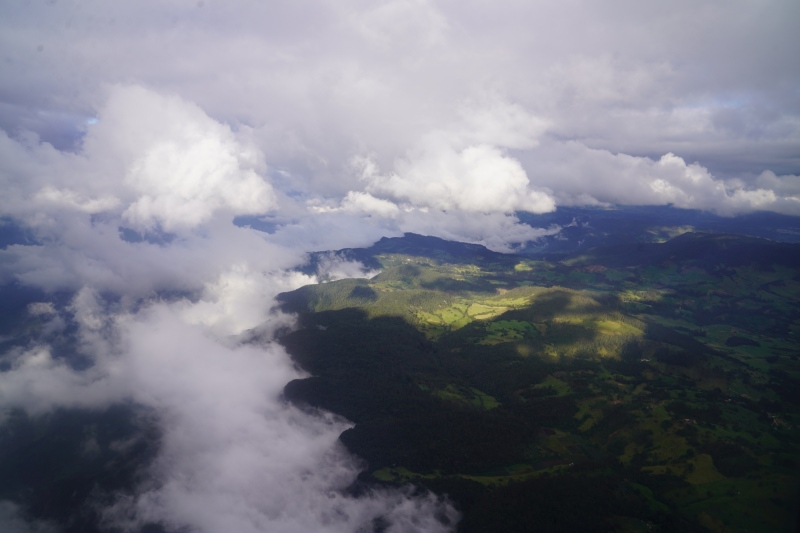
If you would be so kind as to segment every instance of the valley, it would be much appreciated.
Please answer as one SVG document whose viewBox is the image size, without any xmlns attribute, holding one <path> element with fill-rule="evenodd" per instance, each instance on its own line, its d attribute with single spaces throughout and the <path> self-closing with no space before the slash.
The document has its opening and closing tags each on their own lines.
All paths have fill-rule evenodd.
<svg viewBox="0 0 800 533">
<path fill-rule="evenodd" d="M 458 531 L 506 530 L 572 531 L 583 528 L 614 531 L 791 531 L 796 519 L 800 452 L 800 349 L 800 246 L 735 235 L 687 232 L 663 243 L 638 243 L 602 247 L 557 258 L 499 254 L 479 247 L 414 235 L 378 241 L 371 249 L 338 251 L 338 256 L 381 270 L 373 279 L 349 279 L 308 286 L 281 296 L 283 310 L 298 313 L 300 327 L 281 339 L 291 354 L 313 377 L 288 383 L 284 394 L 297 404 L 333 411 L 356 423 L 340 440 L 367 463 L 363 483 L 414 484 L 451 497 L 464 515 Z"/>
</svg>

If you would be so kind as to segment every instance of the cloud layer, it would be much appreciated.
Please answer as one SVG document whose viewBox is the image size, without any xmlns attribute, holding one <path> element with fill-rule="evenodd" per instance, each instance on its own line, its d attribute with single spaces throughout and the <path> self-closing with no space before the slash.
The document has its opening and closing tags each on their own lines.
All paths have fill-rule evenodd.
<svg viewBox="0 0 800 533">
<path fill-rule="evenodd" d="M 27 313 L 40 323 L 38 335 L 1 355 L 6 371 L 0 373 L 0 414 L 19 408 L 36 417 L 61 408 L 99 409 L 129 401 L 154 411 L 162 434 L 158 456 L 147 468 L 141 484 L 113 497 L 116 503 L 101 510 L 106 524 L 133 530 L 154 521 L 172 530 L 222 531 L 353 532 L 381 517 L 393 531 L 449 531 L 458 518 L 451 506 L 437 497 L 398 490 L 376 491 L 357 498 L 344 493 L 362 467 L 338 442 L 338 435 L 350 425 L 330 414 L 303 412 L 282 400 L 284 384 L 304 375 L 272 338 L 275 330 L 293 326 L 293 318 L 274 311 L 274 295 L 318 280 L 288 269 L 305 261 L 305 252 L 319 245 L 316 240 L 282 239 L 232 223 L 234 216 L 275 211 L 279 207 L 259 151 L 193 105 L 177 97 L 132 86 L 113 88 L 97 124 L 88 130 L 79 153 L 64 153 L 37 142 L 28 145 L 6 138 L 19 173 L 5 175 L 10 192 L 4 210 L 33 233 L 37 244 L 9 246 L 0 251 L 0 266 L 4 281 L 73 294 L 66 306 L 47 301 L 30 303 Z M 320 273 L 325 279 L 363 275 L 360 265 L 331 256 Z M 54 349 L 64 337 L 74 338 L 77 354 L 89 363 L 78 368 Z M 2 517 L 11 527 L 50 528 L 52 524 L 35 522 L 26 526 L 13 503 L 6 502 Z M 336 226 L 320 233 L 336 243 Z"/>
<path fill-rule="evenodd" d="M 131 223 L 181 227 L 197 222 L 211 210 L 231 208 L 263 212 L 276 204 L 271 192 L 253 177 L 264 173 L 266 160 L 277 192 L 339 202 L 351 191 L 368 192 L 383 200 L 442 210 L 547 210 L 559 203 L 676 203 L 731 214 L 763 208 L 798 214 L 795 197 L 756 179 L 764 172 L 773 172 L 781 182 L 797 183 L 800 115 L 795 54 L 800 38 L 791 23 L 800 9 L 792 0 L 740 1 L 699 6 L 692 2 L 642 6 L 622 0 L 602 4 L 576 0 L 555 7 L 542 2 L 459 3 L 418 0 L 316 2 L 312 11 L 284 1 L 263 6 L 247 2 L 108 3 L 70 0 L 3 8 L 5 61 L 0 64 L 0 86 L 5 96 L 0 111 L 0 125 L 15 138 L 30 130 L 61 147 L 77 147 L 89 121 L 109 122 L 134 108 L 147 94 L 114 96 L 114 85 L 143 85 L 163 95 L 180 95 L 182 116 L 196 115 L 194 126 L 178 133 L 166 108 L 133 117 L 128 137 L 118 139 L 137 148 L 150 144 L 126 182 L 143 193 L 127 213 Z M 704 168 L 722 194 L 692 183 L 689 173 L 663 172 L 664 188 L 628 187 L 629 182 L 652 181 L 645 167 L 669 154 Z M 79 203 L 86 209 L 101 209 L 110 198 L 77 196 L 61 187 L 41 193 L 55 201 Z M 214 179 L 188 193 L 178 186 L 208 163 L 231 188 L 217 188 Z M 371 161 L 380 172 L 367 181 L 353 160 Z M 171 192 L 155 204 L 152 191 L 164 178 Z M 215 127 L 198 118 L 200 109 L 221 123 Z M 210 131 L 202 147 L 191 140 Z M 237 186 L 251 195 L 237 197 Z"/>
</svg>

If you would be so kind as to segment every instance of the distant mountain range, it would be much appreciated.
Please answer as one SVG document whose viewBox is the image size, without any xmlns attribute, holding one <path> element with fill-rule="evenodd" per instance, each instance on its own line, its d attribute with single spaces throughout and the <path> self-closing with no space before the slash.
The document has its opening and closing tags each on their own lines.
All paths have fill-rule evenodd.
<svg viewBox="0 0 800 533">
<path fill-rule="evenodd" d="M 558 254 L 569 253 L 603 245 L 630 243 L 662 242 L 687 231 L 702 232 L 727 233 L 759 237 L 781 242 L 800 242 L 800 218 L 768 212 L 761 212 L 731 217 L 724 217 L 705 211 L 682 209 L 665 206 L 616 206 L 612 208 L 588 207 L 559 207 L 555 212 L 539 215 L 524 213 L 517 214 L 522 221 L 535 227 L 561 226 L 559 234 L 544 237 L 538 242 L 530 244 L 518 252 L 527 255 Z"/>
</svg>

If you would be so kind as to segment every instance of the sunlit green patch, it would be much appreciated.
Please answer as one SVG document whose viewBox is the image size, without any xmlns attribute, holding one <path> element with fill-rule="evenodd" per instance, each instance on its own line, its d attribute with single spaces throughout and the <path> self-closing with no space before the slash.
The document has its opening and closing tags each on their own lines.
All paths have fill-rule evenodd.
<svg viewBox="0 0 800 533">
<path fill-rule="evenodd" d="M 587 432 L 603 417 L 602 412 L 602 407 L 608 403 L 605 399 L 590 398 L 588 399 L 577 402 L 578 407 L 578 411 L 575 415 L 576 419 L 581 422 L 578 428 L 579 432 Z"/>
<path fill-rule="evenodd" d="M 569 464 L 562 464 L 546 468 L 538 468 L 528 463 L 515 463 L 503 467 L 499 467 L 490 471 L 478 473 L 473 473 L 450 474 L 450 476 L 474 481 L 487 486 L 497 486 L 520 481 L 546 474 L 552 474 L 569 468 Z M 436 479 L 443 476 L 438 470 L 431 473 L 421 473 L 412 471 L 404 467 L 387 467 L 372 472 L 372 476 L 382 481 L 389 482 L 417 482 L 424 480 Z"/>
<path fill-rule="evenodd" d="M 541 446 L 563 459 L 566 459 L 575 455 L 569 448 L 574 445 L 568 433 L 558 430 L 550 430 L 547 435 L 541 438 Z"/>
<path fill-rule="evenodd" d="M 684 477 L 688 482 L 694 485 L 702 485 L 722 480 L 724 477 L 717 470 L 714 465 L 712 457 L 707 454 L 697 454 L 687 462 L 693 466 L 693 470 Z"/>
<path fill-rule="evenodd" d="M 480 483 L 487 486 L 505 485 L 509 483 L 518 482 L 543 475 L 551 475 L 568 470 L 572 466 L 568 463 L 562 461 L 562 464 L 541 468 L 525 463 L 516 463 L 503 468 L 499 468 L 488 472 L 477 474 L 461 474 L 459 477 Z"/>
<path fill-rule="evenodd" d="M 424 474 L 412 471 L 404 467 L 400 466 L 399 467 L 383 468 L 372 472 L 372 476 L 382 481 L 390 482 L 395 481 L 399 482 L 410 481 L 417 479 L 434 479 L 441 476 L 438 472 Z"/>
<path fill-rule="evenodd" d="M 530 298 L 503 298 L 502 297 L 491 300 L 492 305 L 500 306 L 504 306 L 510 308 L 521 308 L 527 306 L 530 302 Z"/>
<path fill-rule="evenodd" d="M 626 335 L 643 336 L 644 332 L 640 329 L 620 321 L 610 320 L 598 320 L 591 323 L 599 333 L 607 335 Z"/>
<path fill-rule="evenodd" d="M 353 283 L 338 290 L 333 282 L 318 290 L 313 310 L 359 308 L 370 318 L 384 316 L 401 317 L 428 337 L 427 345 L 405 337 L 403 356 L 394 360 L 425 386 L 420 388 L 452 404 L 438 403 L 443 408 L 484 410 L 499 406 L 498 397 L 509 407 L 490 414 L 504 415 L 516 410 L 559 432 L 533 435 L 506 466 L 482 465 L 487 471 L 453 474 L 491 486 L 548 474 L 560 476 L 570 471 L 570 463 L 582 454 L 593 459 L 613 457 L 629 468 L 651 473 L 631 476 L 639 485 L 633 488 L 655 512 L 686 512 L 687 520 L 735 530 L 740 522 L 753 531 L 789 530 L 765 521 L 764 515 L 785 513 L 786 494 L 796 494 L 796 486 L 768 484 L 770 472 L 791 472 L 800 461 L 796 448 L 800 432 L 792 380 L 800 378 L 797 343 L 800 338 L 800 280 L 795 269 L 743 267 L 677 259 L 643 268 L 603 266 L 596 257 L 570 271 L 569 263 L 553 264 L 517 258 L 478 267 L 398 256 L 393 266 L 414 266 L 394 273 L 396 278 L 356 283 L 374 288 L 378 301 L 351 298 Z M 376 471 L 376 477 L 397 482 L 432 479 L 439 473 L 420 474 L 401 468 Z M 659 358 L 658 351 L 697 354 L 684 365 Z M 759 520 L 748 518 L 729 507 L 750 507 Z M 576 288 L 591 282 L 591 291 L 555 286 L 571 281 Z M 739 344 L 728 342 L 733 336 L 760 343 Z M 719 451 L 721 444 L 734 447 L 730 455 Z M 428 380 L 422 377 L 442 370 L 446 372 Z M 681 486 L 665 493 L 665 486 Z"/>
<path fill-rule="evenodd" d="M 669 464 L 673 470 L 675 474 L 680 475 L 685 477 L 694 473 L 697 466 L 690 461 L 683 459 L 684 454 L 693 450 L 690 446 L 687 445 L 686 440 L 673 434 L 662 434 L 654 436 L 654 448 L 650 453 L 653 460 Z"/>
<path fill-rule="evenodd" d="M 495 398 L 473 387 L 460 387 L 449 383 L 446 387 L 434 390 L 433 394 L 441 399 L 458 403 L 467 404 L 483 410 L 489 410 L 497 407 L 501 404 Z"/>
<path fill-rule="evenodd" d="M 464 309 L 460 307 L 452 307 L 441 310 L 437 314 L 441 319 L 444 323 L 451 324 L 459 320 L 464 318 Z"/>
<path fill-rule="evenodd" d="M 444 320 L 438 314 L 427 312 L 421 311 L 417 313 L 417 318 L 421 321 L 428 324 L 435 325 L 441 325 L 445 324 Z"/>
<path fill-rule="evenodd" d="M 538 336 L 538 330 L 532 323 L 514 320 L 501 320 L 488 323 L 485 328 L 487 335 L 478 344 L 491 345 L 506 342 L 510 342 L 523 339 L 527 337 Z"/>
<path fill-rule="evenodd" d="M 552 391 L 552 394 L 556 396 L 565 396 L 571 393 L 572 391 L 571 387 L 565 382 L 550 375 L 543 381 L 533 387 L 535 389 Z"/>
<path fill-rule="evenodd" d="M 506 307 L 493 305 L 489 305 L 482 303 L 474 303 L 468 307 L 467 314 L 475 319 L 482 320 L 488 319 L 499 315 L 508 310 L 510 308 Z"/>
</svg>

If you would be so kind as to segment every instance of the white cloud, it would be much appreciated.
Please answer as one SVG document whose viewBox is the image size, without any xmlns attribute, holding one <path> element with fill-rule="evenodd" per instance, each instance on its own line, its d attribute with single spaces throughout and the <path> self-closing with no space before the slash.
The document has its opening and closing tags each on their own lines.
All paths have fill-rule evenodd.
<svg viewBox="0 0 800 533">
<path fill-rule="evenodd" d="M 465 108 L 459 121 L 444 129 L 429 132 L 403 157 L 395 161 L 392 173 L 384 175 L 372 159 L 365 157 L 355 157 L 351 164 L 357 169 L 370 197 L 351 191 L 346 198 L 346 203 L 354 205 L 356 198 L 361 204 L 377 195 L 415 207 L 483 213 L 510 213 L 520 210 L 538 213 L 552 211 L 556 205 L 547 192 L 530 189 L 528 175 L 518 161 L 507 154 L 506 148 L 533 148 L 546 128 L 546 122 L 528 114 L 521 107 L 501 102 L 491 102 L 484 106 Z"/>
<path fill-rule="evenodd" d="M 280 271 L 276 272 L 260 272 L 251 270 L 246 264 L 234 265 L 228 271 L 224 272 L 214 281 L 207 283 L 199 300 L 195 302 L 183 301 L 179 306 L 183 308 L 182 317 L 191 324 L 201 324 L 221 337 L 236 335 L 243 331 L 264 326 L 266 313 L 274 306 L 274 299 L 277 293 L 296 289 L 301 286 L 316 283 L 316 279 L 297 272 Z M 273 314 L 270 318 L 271 331 L 280 326 L 292 325 L 292 318 Z"/>
<path fill-rule="evenodd" d="M 109 148 L 117 151 L 128 167 L 123 182 L 135 192 L 135 198 L 122 215 L 126 220 L 138 227 L 148 228 L 158 224 L 168 231 L 194 227 L 209 220 L 218 210 L 236 214 L 264 213 L 276 206 L 272 187 L 257 172 L 266 170 L 261 155 L 255 147 L 243 145 L 235 137 L 230 128 L 211 119 L 195 105 L 187 103 L 176 97 L 165 97 L 137 87 L 114 88 L 100 118 L 100 122 L 92 128 L 84 147 L 90 154 Z"/>
<path fill-rule="evenodd" d="M 154 410 L 161 428 L 159 453 L 141 484 L 120 495 L 114 505 L 104 510 L 106 523 L 131 527 L 153 522 L 200 531 L 351 532 L 381 516 L 389 520 L 389 531 L 447 531 L 451 528 L 434 518 L 444 512 L 453 523 L 457 514 L 448 504 L 432 496 L 414 496 L 398 490 L 383 490 L 356 499 L 341 492 L 355 480 L 361 465 L 336 441 L 349 422 L 326 413 L 308 414 L 282 400 L 283 386 L 290 380 L 304 376 L 278 344 L 268 341 L 244 344 L 230 341 L 230 336 L 267 320 L 269 329 L 285 324 L 285 317 L 271 314 L 262 306 L 260 320 L 255 317 L 259 307 L 241 295 L 249 289 L 264 290 L 249 273 L 237 268 L 208 289 L 207 297 L 197 302 L 153 302 L 135 310 L 116 310 L 88 288 L 79 292 L 65 312 L 78 327 L 81 350 L 94 364 L 86 370 L 76 370 L 52 356 L 46 344 L 17 352 L 8 371 L 0 374 L 0 404 L 4 409 L 21 408 L 35 415 L 62 407 L 103 408 L 111 403 L 129 400 Z M 265 304 L 271 297 L 256 297 Z M 279 289 L 271 279 L 267 285 Z"/>
<path fill-rule="evenodd" d="M 389 47 L 396 46 L 400 43 L 405 44 L 411 36 L 416 43 L 415 51 L 422 51 L 426 48 L 442 43 L 444 39 L 444 34 L 448 29 L 448 23 L 440 11 L 429 0 L 391 0 L 375 6 L 367 6 L 363 11 L 353 10 L 350 14 L 350 19 L 354 27 L 370 42 L 375 45 Z"/>
<path fill-rule="evenodd" d="M 98 198 L 84 198 L 79 194 L 73 191 L 67 190 L 60 190 L 49 187 L 45 187 L 36 193 L 34 197 L 34 201 L 44 203 L 58 204 L 80 211 L 91 214 L 112 210 L 120 203 L 118 199 L 112 196 L 105 196 Z"/>
<path fill-rule="evenodd" d="M 120 387 L 121 383 L 109 377 L 110 368 L 93 368 L 79 373 L 68 366 L 65 361 L 53 357 L 49 347 L 45 345 L 37 345 L 18 353 L 7 354 L 13 356 L 12 370 L 0 375 L 0 418 L 4 419 L 10 409 L 21 408 L 34 415 L 45 414 L 58 407 L 71 408 L 98 408 L 123 399 L 125 395 L 125 389 Z"/>
<path fill-rule="evenodd" d="M 800 214 L 800 205 L 791 191 L 792 176 L 772 179 L 769 174 L 763 174 L 755 187 L 749 187 L 740 180 L 725 181 L 712 175 L 708 169 L 698 163 L 689 163 L 672 153 L 667 153 L 656 160 L 624 154 L 614 154 L 605 150 L 591 149 L 576 141 L 564 143 L 551 143 L 539 150 L 525 155 L 523 162 L 537 185 L 552 190 L 557 202 L 564 205 L 582 205 L 596 203 L 614 203 L 634 205 L 662 205 L 671 204 L 678 207 L 713 211 L 723 215 L 732 215 L 760 210 L 769 210 L 792 214 Z"/>
<path fill-rule="evenodd" d="M 354 278 L 371 278 L 380 273 L 380 271 L 367 269 L 361 262 L 348 260 L 333 252 L 320 255 L 317 267 L 317 274 L 322 281 L 333 281 L 341 279 Z"/>
<path fill-rule="evenodd" d="M 505 253 L 512 253 L 515 245 L 523 244 L 557 232 L 561 228 L 535 228 L 520 222 L 516 216 L 496 213 L 479 214 L 459 211 L 449 212 L 433 210 L 409 212 L 400 225 L 404 231 L 436 236 L 445 239 L 483 245 L 494 251 Z"/>
<path fill-rule="evenodd" d="M 349 191 L 341 203 L 341 210 L 345 212 L 357 214 L 375 215 L 385 218 L 395 218 L 400 215 L 401 210 L 397 205 L 390 201 L 378 198 L 367 192 L 355 191 Z"/>
<path fill-rule="evenodd" d="M 490 96 L 477 100 L 467 101 L 458 108 L 459 121 L 443 131 L 433 135 L 443 135 L 452 145 L 461 146 L 488 145 L 511 149 L 529 149 L 539 145 L 539 140 L 550 125 L 549 121 L 533 115 L 520 105 L 510 103 L 497 96 Z"/>
<path fill-rule="evenodd" d="M 400 160 L 396 166 L 396 172 L 389 175 L 364 173 L 363 178 L 367 183 L 367 190 L 374 194 L 383 194 L 419 207 L 428 207 L 443 210 L 459 210 L 483 213 L 499 212 L 506 213 L 521 210 L 539 213 L 551 211 L 556 207 L 554 201 L 545 192 L 528 190 L 529 179 L 519 162 L 503 154 L 502 150 L 486 145 L 477 145 L 458 151 L 445 147 L 435 152 L 427 152 L 417 155 L 410 160 Z"/>
<path fill-rule="evenodd" d="M 755 185 L 760 188 L 773 191 L 777 194 L 796 199 L 800 197 L 800 175 L 788 175 L 778 176 L 773 172 L 769 171 L 765 171 L 759 175 L 755 181 Z"/>
<path fill-rule="evenodd" d="M 139 485 L 105 511 L 107 520 L 124 525 L 158 522 L 205 531 L 352 531 L 380 516 L 389 519 L 392 531 L 448 531 L 435 517 L 443 513 L 457 518 L 450 505 L 432 496 L 410 496 L 401 491 L 382 491 L 356 499 L 341 492 L 356 479 L 360 466 L 337 441 L 347 422 L 325 413 L 311 414 L 298 410 L 281 399 L 286 382 L 304 376 L 280 346 L 269 340 L 277 329 L 293 325 L 293 319 L 274 310 L 276 294 L 317 280 L 287 269 L 304 261 L 306 250 L 330 245 L 343 224 L 352 224 L 352 239 L 363 246 L 381 236 L 381 228 L 364 231 L 361 214 L 329 212 L 338 225 L 322 225 L 314 235 L 284 239 L 291 225 L 272 236 L 232 225 L 233 215 L 273 209 L 276 196 L 260 173 L 265 170 L 260 152 L 189 103 L 135 87 L 117 87 L 77 154 L 59 153 L 33 139 L 27 145 L 7 139 L 6 149 L 19 155 L 16 171 L 2 175 L 20 200 L 13 215 L 35 233 L 41 244 L 10 246 L 0 252 L 3 277 L 50 291 L 75 290 L 71 303 L 62 310 L 47 302 L 34 303 L 29 311 L 47 319 L 36 342 L 2 355 L 10 370 L 0 374 L 0 410 L 20 408 L 35 416 L 60 408 L 101 409 L 116 402 L 131 401 L 155 411 L 162 431 L 159 454 Z M 66 323 L 75 326 L 76 348 L 89 367 L 77 370 L 66 357 L 55 357 L 50 344 L 66 332 Z M 153 242 L 123 240 L 119 226 L 132 224 L 145 228 L 156 226 L 176 232 Z M 322 273 L 330 277 L 365 275 L 360 264 L 331 260 Z M 373 209 L 389 203 L 361 198 L 362 204 Z"/>
</svg>

